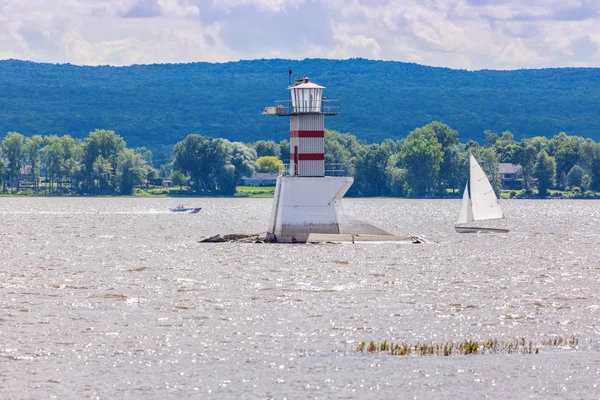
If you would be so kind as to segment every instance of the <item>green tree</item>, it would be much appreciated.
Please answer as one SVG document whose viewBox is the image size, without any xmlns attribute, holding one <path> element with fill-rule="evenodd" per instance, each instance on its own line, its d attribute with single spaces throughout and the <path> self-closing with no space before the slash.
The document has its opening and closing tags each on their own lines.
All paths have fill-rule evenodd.
<svg viewBox="0 0 600 400">
<path fill-rule="evenodd" d="M 325 133 L 324 143 L 325 153 L 325 163 L 327 168 L 344 171 L 349 175 L 355 175 L 355 163 L 357 159 L 365 150 L 363 146 L 359 143 L 354 135 L 341 133 L 336 131 L 326 130 Z"/>
<path fill-rule="evenodd" d="M 539 197 L 546 197 L 549 189 L 553 187 L 555 183 L 556 169 L 556 163 L 553 157 L 550 157 L 543 149 L 538 155 L 536 163 L 534 169 L 534 175 L 537 180 L 538 185 Z"/>
<path fill-rule="evenodd" d="M 442 147 L 432 129 L 418 128 L 411 132 L 402 145 L 401 156 L 401 162 L 402 166 L 406 171 L 407 194 L 411 197 L 421 197 L 433 192 L 437 184 L 439 171 L 443 160 L 444 154 Z"/>
<path fill-rule="evenodd" d="M 254 148 L 258 157 L 269 156 L 280 157 L 280 145 L 275 142 L 271 140 L 260 140 L 254 143 Z"/>
<path fill-rule="evenodd" d="M 140 157 L 144 160 L 145 164 L 151 167 L 153 166 L 153 152 L 145 147 L 135 148 L 134 151 L 135 153 L 140 155 Z"/>
<path fill-rule="evenodd" d="M 125 149 L 120 153 L 117 173 L 119 184 L 119 192 L 123 195 L 129 195 L 133 194 L 135 186 L 143 184 L 146 174 L 146 167 L 147 165 L 140 154 L 130 149 Z"/>
<path fill-rule="evenodd" d="M 579 163 L 581 167 L 585 170 L 589 170 L 592 165 L 595 153 L 599 147 L 599 145 L 591 139 L 589 138 L 583 140 L 579 145 Z"/>
<path fill-rule="evenodd" d="M 272 173 L 276 173 L 280 172 L 283 168 L 283 162 L 276 157 L 272 156 L 264 156 L 258 158 L 256 162 L 257 164 L 257 168 L 258 172 Z"/>
<path fill-rule="evenodd" d="M 453 193 L 459 187 L 467 170 L 464 167 L 464 161 L 468 161 L 465 154 L 458 145 L 452 145 L 445 150 L 444 155 L 444 160 L 440 167 L 440 179 L 443 185 L 440 185 L 439 190 L 440 194 L 446 195 L 447 189 L 452 189 Z"/>
<path fill-rule="evenodd" d="M 475 141 L 471 139 L 467 141 L 464 146 L 466 152 L 467 151 L 477 149 L 480 147 L 478 143 Z"/>
<path fill-rule="evenodd" d="M 228 146 L 229 156 L 227 162 L 221 170 L 219 182 L 218 183 L 219 191 L 226 195 L 233 195 L 242 176 L 251 176 L 255 173 L 256 151 L 253 149 L 240 142 L 231 143 L 227 141 L 225 142 Z"/>
<path fill-rule="evenodd" d="M 580 159 L 579 146 L 583 139 L 576 136 L 569 136 L 562 132 L 553 139 L 555 149 L 554 156 L 556 163 L 557 185 L 563 190 L 567 184 L 566 179 L 567 174 L 571 169 Z"/>
<path fill-rule="evenodd" d="M 513 144 L 515 143 L 514 136 L 510 131 L 504 131 L 499 139 L 499 141 L 503 143 L 504 145 Z"/>
<path fill-rule="evenodd" d="M 81 194 L 83 188 L 79 188 L 79 184 L 83 178 L 81 163 L 83 155 L 83 149 L 84 145 L 82 141 L 76 142 L 70 135 L 65 135 L 61 137 L 53 135 L 43 137 L 43 146 L 40 151 L 41 155 L 41 163 L 44 176 L 46 179 L 46 188 L 48 192 L 55 192 L 63 193 L 65 183 L 71 183 L 71 193 L 80 192 Z"/>
<path fill-rule="evenodd" d="M 550 154 L 550 150 L 551 146 L 550 141 L 547 137 L 543 136 L 535 136 L 530 139 L 529 142 L 535 149 L 536 151 L 536 156 L 537 158 L 537 154 L 542 150 L 546 150 L 545 151 Z"/>
<path fill-rule="evenodd" d="M 455 150 L 457 153 L 455 158 L 456 166 L 454 167 L 455 173 L 453 179 L 454 183 L 452 187 L 458 189 L 460 193 L 464 187 L 465 183 L 468 181 L 470 173 L 470 169 L 469 152 L 462 148 L 462 145 L 457 145 Z M 477 151 L 480 147 L 471 147 L 470 150 L 473 151 Z"/>
<path fill-rule="evenodd" d="M 170 177 L 171 176 L 172 168 L 172 163 L 168 163 L 166 164 L 162 164 L 159 169 L 159 177 L 164 178 Z"/>
<path fill-rule="evenodd" d="M 403 140 L 397 140 L 395 141 L 390 138 L 386 138 L 381 144 L 381 146 L 385 147 L 389 150 L 391 154 L 395 154 L 400 153 L 403 144 Z"/>
<path fill-rule="evenodd" d="M 454 188 L 455 178 L 457 173 L 456 169 L 458 160 L 456 149 L 454 147 L 458 142 L 458 132 L 447 125 L 437 121 L 432 121 L 421 129 L 433 131 L 437 140 L 441 145 L 441 149 L 443 153 L 443 158 L 439 169 L 437 185 L 437 191 L 444 196 L 447 188 Z"/>
<path fill-rule="evenodd" d="M 21 169 L 24 163 L 25 153 L 25 140 L 24 136 L 16 132 L 9 132 L 0 145 L 3 154 L 8 161 L 8 173 L 16 192 L 20 191 Z"/>
<path fill-rule="evenodd" d="M 4 164 L 3 160 L 0 157 L 0 184 L 2 187 L 2 191 L 5 192 L 6 192 L 6 177 L 7 171 Z"/>
<path fill-rule="evenodd" d="M 600 191 L 600 144 L 593 152 L 591 159 L 591 164 L 589 169 L 590 181 L 590 188 L 596 191 Z"/>
<path fill-rule="evenodd" d="M 176 144 L 173 151 L 174 157 L 173 168 L 189 175 L 191 179 L 191 185 L 194 191 L 201 193 L 212 193 L 217 191 L 219 187 L 219 180 L 225 178 L 231 180 L 233 176 L 229 162 L 231 153 L 231 144 L 221 139 L 215 139 L 206 137 L 196 134 L 190 134 L 182 141 Z"/>
<path fill-rule="evenodd" d="M 389 189 L 389 195 L 397 197 L 401 197 L 405 196 L 406 178 L 406 170 L 399 167 L 401 164 L 401 160 L 400 153 L 390 155 L 386 169 L 386 173 L 388 181 L 387 185 Z"/>
<path fill-rule="evenodd" d="M 83 190 L 89 190 L 91 185 L 95 185 L 95 192 L 105 193 L 115 193 L 117 189 L 117 171 L 119 156 L 126 146 L 124 139 L 113 131 L 107 130 L 97 130 L 91 132 L 84 142 L 83 153 L 83 165 L 84 181 L 87 187 Z"/>
<path fill-rule="evenodd" d="M 529 140 L 524 140 L 517 145 L 513 154 L 512 162 L 521 165 L 523 172 L 523 178 L 524 190 L 529 191 L 531 186 L 533 175 L 534 164 L 538 153 L 537 153 L 535 148 Z"/>
<path fill-rule="evenodd" d="M 189 178 L 182 172 L 178 170 L 172 170 L 171 173 L 171 178 L 173 185 L 178 186 L 180 186 L 180 190 L 183 190 L 183 186 L 187 185 L 189 180 Z"/>
<path fill-rule="evenodd" d="M 499 139 L 499 135 L 498 134 L 494 132 L 489 130 L 485 130 L 484 133 L 484 138 L 485 146 L 488 147 L 493 147 Z"/>
<path fill-rule="evenodd" d="M 148 189 L 150 185 L 150 183 L 155 182 L 159 177 L 159 171 L 156 169 L 150 166 L 146 165 L 145 173 L 144 173 L 146 181 L 146 188 Z"/>
<path fill-rule="evenodd" d="M 46 181 L 46 185 L 48 192 L 54 191 L 54 185 L 59 179 L 63 171 L 63 165 L 65 157 L 64 150 L 59 137 L 55 135 L 52 135 L 44 137 L 44 144 L 41 150 L 41 162 L 43 166 L 44 174 Z"/>
<path fill-rule="evenodd" d="M 95 160 L 92 166 L 92 171 L 89 177 L 91 178 L 91 185 L 88 189 L 88 193 L 101 194 L 113 193 L 111 186 L 113 182 L 113 169 L 110 161 L 99 155 Z"/>
<path fill-rule="evenodd" d="M 504 131 L 493 147 L 498 155 L 500 162 L 512 162 L 513 155 L 517 148 L 517 145 L 514 139 L 514 135 L 508 131 Z"/>
<path fill-rule="evenodd" d="M 354 178 L 354 184 L 352 193 L 361 196 L 382 196 L 389 195 L 387 168 L 391 154 L 389 148 L 381 145 L 374 144 L 369 146 L 364 153 L 357 159 L 356 166 L 356 172 Z"/>
<path fill-rule="evenodd" d="M 577 187 L 581 188 L 582 186 L 583 181 L 585 173 L 585 171 L 578 165 L 574 165 L 569 172 L 567 176 L 567 184 L 569 189 L 572 189 L 573 187 Z"/>
<path fill-rule="evenodd" d="M 290 160 L 290 145 L 289 141 L 284 139 L 285 140 L 280 141 L 279 145 L 280 149 L 280 152 L 278 156 L 281 159 L 284 164 L 289 164 Z"/>
<path fill-rule="evenodd" d="M 83 165 L 82 161 L 84 152 L 85 142 L 75 140 L 69 135 L 60 136 L 60 144 L 63 149 L 63 159 L 61 165 L 61 173 L 59 177 L 58 184 L 59 189 L 63 190 L 63 184 L 65 181 L 69 181 L 73 193 L 78 191 L 81 192 L 81 184 L 84 180 L 83 173 Z"/>
<path fill-rule="evenodd" d="M 26 160 L 30 166 L 30 174 L 31 180 L 34 185 L 34 189 L 37 190 L 39 186 L 40 170 L 41 159 L 40 156 L 40 147 L 44 139 L 39 135 L 35 135 L 25 140 L 25 152 Z"/>
</svg>

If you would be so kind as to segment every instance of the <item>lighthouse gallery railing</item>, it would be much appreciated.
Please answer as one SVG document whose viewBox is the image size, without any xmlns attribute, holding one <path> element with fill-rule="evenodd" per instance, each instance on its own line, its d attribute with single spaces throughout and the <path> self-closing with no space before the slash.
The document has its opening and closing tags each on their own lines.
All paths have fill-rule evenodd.
<svg viewBox="0 0 600 400">
<path fill-rule="evenodd" d="M 325 171 L 324 169 L 325 176 L 348 176 L 348 171 L 344 168 L 344 164 L 340 163 L 325 163 Z M 280 175 L 287 176 L 291 176 L 290 164 L 283 164 L 279 171 Z"/>
<path fill-rule="evenodd" d="M 335 115 L 339 114 L 340 108 L 339 100 L 328 100 L 314 101 L 310 100 L 294 102 L 297 104 L 293 104 L 292 100 L 281 100 L 275 102 L 276 115 L 285 116 L 315 113 L 327 115 Z"/>
</svg>

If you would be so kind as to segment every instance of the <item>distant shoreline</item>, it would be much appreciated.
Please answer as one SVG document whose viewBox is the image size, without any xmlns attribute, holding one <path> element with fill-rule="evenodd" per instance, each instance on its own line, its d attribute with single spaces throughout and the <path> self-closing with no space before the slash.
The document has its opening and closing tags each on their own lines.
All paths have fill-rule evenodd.
<svg viewBox="0 0 600 400">
<path fill-rule="evenodd" d="M 273 198 L 275 189 L 275 186 L 239 186 L 235 195 L 229 195 L 198 194 L 181 190 L 166 190 L 158 193 L 149 191 L 145 189 L 138 189 L 138 193 L 131 195 L 99 195 L 77 194 L 48 194 L 40 193 L 36 194 L 24 193 L 0 193 L 0 197 L 21 198 L 50 197 L 67 198 L 173 198 L 171 199 L 183 198 Z M 585 193 L 566 191 L 550 191 L 549 196 L 541 198 L 533 194 L 525 195 L 523 190 L 519 191 L 506 191 L 500 192 L 500 200 L 600 200 L 600 193 Z M 390 199 L 404 199 L 427 200 L 460 199 L 461 195 L 458 192 L 453 195 L 443 196 L 411 197 L 393 197 L 389 196 L 361 197 L 347 196 L 344 198 L 359 199 L 375 198 Z"/>
</svg>

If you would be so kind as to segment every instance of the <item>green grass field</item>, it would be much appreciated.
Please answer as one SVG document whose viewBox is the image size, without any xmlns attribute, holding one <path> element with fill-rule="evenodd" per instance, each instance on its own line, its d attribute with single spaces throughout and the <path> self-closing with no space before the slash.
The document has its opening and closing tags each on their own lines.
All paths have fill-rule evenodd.
<svg viewBox="0 0 600 400">
<path fill-rule="evenodd" d="M 272 198 L 274 194 L 275 188 L 274 186 L 237 186 L 235 197 L 254 198 Z M 145 196 L 160 197 L 184 197 L 188 196 L 193 197 L 197 196 L 189 190 L 182 190 L 178 187 L 171 187 L 169 188 L 154 188 L 147 191 L 141 190 L 135 195 L 141 197 Z"/>
<path fill-rule="evenodd" d="M 271 198 L 274 196 L 275 186 L 238 186 L 237 191 L 235 195 L 236 197 L 259 198 Z"/>
</svg>

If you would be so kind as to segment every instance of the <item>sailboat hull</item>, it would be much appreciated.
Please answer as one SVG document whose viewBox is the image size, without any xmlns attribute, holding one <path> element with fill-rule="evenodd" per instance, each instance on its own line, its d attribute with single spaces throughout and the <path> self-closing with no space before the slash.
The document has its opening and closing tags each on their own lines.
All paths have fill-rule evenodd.
<svg viewBox="0 0 600 400">
<path fill-rule="evenodd" d="M 506 229 L 494 228 L 475 227 L 473 226 L 455 226 L 455 228 L 456 232 L 461 233 L 480 233 L 478 232 L 485 233 L 507 233 L 511 230 Z"/>
</svg>

